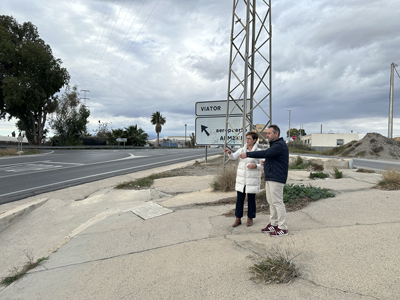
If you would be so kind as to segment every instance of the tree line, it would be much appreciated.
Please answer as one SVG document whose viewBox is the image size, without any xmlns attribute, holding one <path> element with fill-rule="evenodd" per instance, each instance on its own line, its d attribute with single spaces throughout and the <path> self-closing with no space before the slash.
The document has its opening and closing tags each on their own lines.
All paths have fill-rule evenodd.
<svg viewBox="0 0 400 300">
<path fill-rule="evenodd" d="M 41 145 L 50 128 L 56 133 L 52 138 L 52 143 L 56 145 L 77 145 L 82 144 L 81 137 L 91 136 L 87 129 L 88 119 L 90 115 L 90 110 L 80 100 L 77 86 L 69 87 L 70 76 L 67 70 L 61 66 L 63 62 L 53 56 L 51 48 L 39 36 L 37 27 L 30 22 L 19 24 L 12 16 L 0 15 L 0 119 L 17 119 L 16 127 L 24 134 L 31 145 Z M 103 122 L 96 133 L 97 137 L 105 138 L 108 144 L 113 145 L 117 144 L 116 138 L 126 138 L 128 145 L 145 146 L 148 136 L 144 131 L 136 125 L 116 129 L 100 128 Z M 157 145 L 159 146 L 159 134 L 166 120 L 159 111 L 151 115 L 151 122 L 155 127 L 157 135 Z M 61 96 L 57 95 L 65 85 L 65 91 Z M 50 127 L 46 128 L 46 122 Z"/>
</svg>

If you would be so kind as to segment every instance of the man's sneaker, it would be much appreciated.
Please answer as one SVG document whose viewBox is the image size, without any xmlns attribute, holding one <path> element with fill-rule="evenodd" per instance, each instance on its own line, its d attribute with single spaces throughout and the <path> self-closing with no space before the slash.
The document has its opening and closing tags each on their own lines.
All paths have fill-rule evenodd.
<svg viewBox="0 0 400 300">
<path fill-rule="evenodd" d="M 288 235 L 288 230 L 281 229 L 277 228 L 275 231 L 270 233 L 270 236 L 275 237 L 279 237 Z"/>
<path fill-rule="evenodd" d="M 273 226 L 270 222 L 266 227 L 261 230 L 263 234 L 264 233 L 268 233 L 275 232 L 276 229 L 277 231 L 278 227 L 279 226 Z"/>
</svg>

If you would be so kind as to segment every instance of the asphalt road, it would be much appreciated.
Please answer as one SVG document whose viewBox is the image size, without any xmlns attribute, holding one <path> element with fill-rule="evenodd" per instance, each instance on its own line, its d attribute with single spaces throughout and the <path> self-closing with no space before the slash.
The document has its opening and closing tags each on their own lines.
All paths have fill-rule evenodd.
<svg viewBox="0 0 400 300">
<path fill-rule="evenodd" d="M 0 204 L 19 200 L 31 196 L 68 187 L 102 179 L 149 169 L 205 157 L 205 148 L 201 149 L 140 149 L 118 150 L 61 150 L 49 151 L 44 154 L 28 156 L 17 156 L 0 158 Z M 221 149 L 208 149 L 206 154 L 211 155 L 221 153 Z"/>
</svg>

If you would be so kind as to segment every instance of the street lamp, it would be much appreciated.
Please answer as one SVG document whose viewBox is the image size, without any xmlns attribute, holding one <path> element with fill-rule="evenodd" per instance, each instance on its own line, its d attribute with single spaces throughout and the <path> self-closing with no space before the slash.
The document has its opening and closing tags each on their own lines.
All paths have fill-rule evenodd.
<svg viewBox="0 0 400 300">
<path fill-rule="evenodd" d="M 287 110 L 289 113 L 289 132 L 288 136 L 289 134 L 288 143 L 289 145 L 291 135 L 290 132 L 290 130 L 291 126 L 290 128 L 291 124 L 290 126 L 291 120 L 291 109 L 287 109 Z"/>
<path fill-rule="evenodd" d="M 186 142 L 187 128 L 187 124 L 185 124 L 185 141 L 184 145 L 186 145 L 184 147 L 186 148 L 187 147 Z"/>
</svg>

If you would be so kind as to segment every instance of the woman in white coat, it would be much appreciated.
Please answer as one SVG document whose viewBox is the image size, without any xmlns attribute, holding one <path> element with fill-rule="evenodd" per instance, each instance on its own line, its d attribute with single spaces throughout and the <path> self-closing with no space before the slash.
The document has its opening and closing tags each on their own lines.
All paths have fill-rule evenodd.
<svg viewBox="0 0 400 300">
<path fill-rule="evenodd" d="M 256 210 L 255 195 L 260 192 L 261 174 L 262 167 L 259 160 L 255 158 L 246 158 L 244 159 L 239 159 L 239 162 L 237 172 L 235 189 L 237 192 L 237 198 L 235 214 L 236 218 L 232 227 L 236 227 L 241 224 L 241 219 L 243 216 L 243 212 L 244 202 L 246 194 L 248 201 L 247 226 L 253 226 L 253 220 L 256 215 Z M 257 145 L 258 136 L 256 132 L 248 132 L 246 135 L 246 146 L 241 148 L 232 154 L 231 150 L 224 148 L 222 152 L 229 154 L 229 159 L 237 159 L 241 153 L 249 151 L 258 151 L 260 150 Z"/>
</svg>

